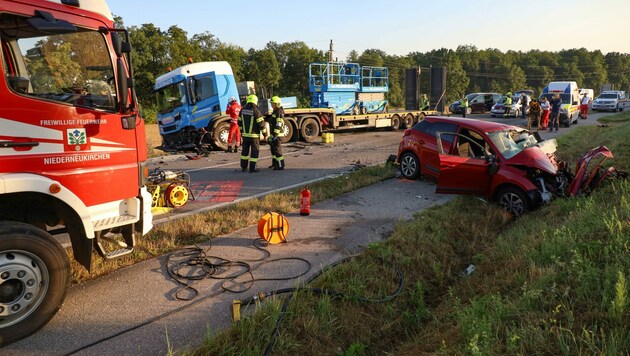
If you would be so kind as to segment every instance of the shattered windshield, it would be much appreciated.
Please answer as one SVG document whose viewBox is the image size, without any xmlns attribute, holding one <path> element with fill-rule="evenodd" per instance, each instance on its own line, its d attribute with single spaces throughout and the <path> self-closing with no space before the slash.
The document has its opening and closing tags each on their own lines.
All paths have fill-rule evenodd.
<svg viewBox="0 0 630 356">
<path fill-rule="evenodd" d="M 185 82 L 181 80 L 181 82 L 166 86 L 158 90 L 156 93 L 158 105 L 158 112 L 161 114 L 167 113 L 171 111 L 176 108 L 181 106 L 187 102 L 187 92 Z"/>
<path fill-rule="evenodd" d="M 524 130 L 503 130 L 501 131 L 496 131 L 487 133 L 488 136 L 492 141 L 499 152 L 505 159 L 509 159 L 515 156 L 526 148 L 529 147 L 535 146 L 538 142 L 534 135 Z"/>
</svg>

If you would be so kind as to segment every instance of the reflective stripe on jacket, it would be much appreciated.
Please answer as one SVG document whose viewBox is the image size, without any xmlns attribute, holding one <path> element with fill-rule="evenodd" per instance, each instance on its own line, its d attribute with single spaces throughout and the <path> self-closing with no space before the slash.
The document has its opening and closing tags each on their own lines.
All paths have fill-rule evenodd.
<svg viewBox="0 0 630 356">
<path fill-rule="evenodd" d="M 257 105 L 253 103 L 249 103 L 244 107 L 242 108 L 241 113 L 239 120 L 241 123 L 240 127 L 242 132 L 243 137 L 255 138 L 259 138 L 261 133 L 266 133 L 264 125 L 264 119 Z"/>
<path fill-rule="evenodd" d="M 270 130 L 272 130 L 271 134 L 275 137 L 284 137 L 284 121 L 283 119 L 284 115 L 284 111 L 282 107 L 277 107 L 273 112 L 270 118 L 269 117 Z"/>
</svg>

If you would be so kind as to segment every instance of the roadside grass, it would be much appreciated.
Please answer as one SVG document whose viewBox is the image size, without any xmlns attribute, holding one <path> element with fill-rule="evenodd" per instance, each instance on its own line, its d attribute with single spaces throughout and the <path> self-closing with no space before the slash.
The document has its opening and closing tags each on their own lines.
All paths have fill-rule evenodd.
<svg viewBox="0 0 630 356">
<path fill-rule="evenodd" d="M 388 240 L 369 245 L 365 252 L 348 262 L 326 271 L 308 286 L 331 289 L 346 294 L 344 299 L 303 292 L 294 295 L 278 331 L 273 354 L 330 355 L 398 354 L 402 355 L 435 354 L 449 355 L 456 354 L 490 355 L 495 354 L 596 354 L 621 355 L 630 353 L 630 206 L 630 181 L 607 181 L 589 197 L 559 199 L 516 220 L 512 220 L 496 206 L 471 197 L 460 197 L 444 205 L 432 207 L 416 214 L 413 220 L 399 223 Z M 283 298 L 276 298 L 270 303 L 263 303 L 254 314 L 226 331 L 210 335 L 198 350 L 182 350 L 180 354 L 207 355 L 262 354 L 272 338 L 274 321 L 279 318 Z M 603 165 L 612 165 L 623 171 L 630 171 L 630 160 L 627 139 L 630 135 L 630 114 L 622 113 L 606 120 L 610 127 L 583 126 L 558 139 L 561 157 L 571 163 L 595 145 L 605 144 L 616 157 Z M 379 298 L 395 290 L 393 272 L 395 267 L 404 273 L 404 291 L 396 299 L 381 303 L 360 302 L 361 297 Z M 471 264 L 476 267 L 470 276 L 463 272 Z"/>
<path fill-rule="evenodd" d="M 185 246 L 203 242 L 218 236 L 226 234 L 251 225 L 255 225 L 264 214 L 270 211 L 288 213 L 299 209 L 300 188 L 268 195 L 262 198 L 249 200 L 227 207 L 210 211 L 156 226 L 146 235 L 139 239 L 133 253 L 126 257 L 111 261 L 106 261 L 95 254 L 92 259 L 91 273 L 81 267 L 72 257 L 71 249 L 67 252 L 71 261 L 73 282 L 80 282 L 110 273 L 116 269 L 149 259 Z M 395 176 L 395 169 L 390 163 L 362 168 L 344 175 L 311 184 L 309 188 L 311 192 L 311 202 L 316 203 L 375 183 Z"/>
<path fill-rule="evenodd" d="M 161 136 L 159 132 L 159 128 L 157 124 L 146 124 L 145 127 L 147 146 L 147 153 L 149 158 L 161 156 L 166 155 L 167 153 L 156 148 L 161 145 L 162 141 Z"/>
</svg>

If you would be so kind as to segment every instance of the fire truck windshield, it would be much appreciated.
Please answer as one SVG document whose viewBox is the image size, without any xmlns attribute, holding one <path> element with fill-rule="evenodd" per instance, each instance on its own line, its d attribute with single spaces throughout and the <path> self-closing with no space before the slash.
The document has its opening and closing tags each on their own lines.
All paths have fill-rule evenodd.
<svg viewBox="0 0 630 356">
<path fill-rule="evenodd" d="M 10 21 L 3 22 L 1 37 L 4 63 L 8 85 L 15 92 L 45 100 L 66 103 L 66 104 L 110 111 L 116 110 L 116 93 L 113 67 L 104 35 L 96 31 L 80 29 L 76 32 L 55 35 L 39 34 L 33 29 L 22 31 L 26 18 L 4 14 L 5 19 L 8 15 L 13 17 L 14 30 L 7 28 Z"/>
</svg>

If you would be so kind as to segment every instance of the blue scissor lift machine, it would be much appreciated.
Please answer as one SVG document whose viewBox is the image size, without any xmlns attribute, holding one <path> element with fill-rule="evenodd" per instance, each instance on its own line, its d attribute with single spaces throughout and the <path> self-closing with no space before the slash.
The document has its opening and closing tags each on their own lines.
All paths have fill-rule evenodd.
<svg viewBox="0 0 630 356">
<path fill-rule="evenodd" d="M 378 113 L 386 112 L 388 107 L 385 94 L 388 90 L 388 70 L 384 67 L 372 67 L 366 66 L 362 67 L 356 63 L 347 63 L 329 62 L 327 63 L 310 63 L 309 68 L 309 89 L 312 94 L 311 107 L 316 108 L 333 108 L 338 115 Z"/>
</svg>

